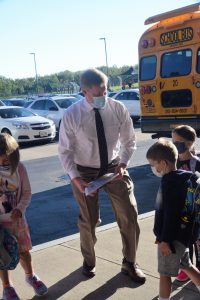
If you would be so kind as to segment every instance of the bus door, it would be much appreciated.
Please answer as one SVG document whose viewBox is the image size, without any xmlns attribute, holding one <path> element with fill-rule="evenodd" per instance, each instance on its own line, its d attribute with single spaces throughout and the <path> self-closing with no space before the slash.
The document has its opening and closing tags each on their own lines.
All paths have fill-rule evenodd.
<svg viewBox="0 0 200 300">
<path fill-rule="evenodd" d="M 200 118 L 200 47 L 197 50 L 197 55 L 194 55 L 197 57 L 197 61 L 195 62 L 194 71 L 195 69 L 194 82 L 194 91 L 196 102 L 196 114 L 199 115 L 198 118 Z"/>
<path fill-rule="evenodd" d="M 192 69 L 193 46 L 189 46 L 188 48 L 166 51 L 160 52 L 160 75 L 158 81 L 158 89 L 159 93 L 158 98 L 161 102 L 161 108 L 160 115 L 163 115 L 171 119 L 175 118 L 186 118 L 196 113 L 196 107 L 194 91 L 193 83 L 194 79 L 193 68 Z M 173 124 L 169 126 L 173 128 Z"/>
</svg>

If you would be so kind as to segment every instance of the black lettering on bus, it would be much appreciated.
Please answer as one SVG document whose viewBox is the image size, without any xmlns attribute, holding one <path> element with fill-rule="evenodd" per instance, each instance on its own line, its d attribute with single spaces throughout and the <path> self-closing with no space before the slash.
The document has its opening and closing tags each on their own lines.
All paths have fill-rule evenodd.
<svg viewBox="0 0 200 300">
<path fill-rule="evenodd" d="M 160 90 L 162 90 L 164 88 L 165 82 L 160 82 Z"/>
<path fill-rule="evenodd" d="M 178 86 L 178 80 L 173 80 L 173 87 L 174 87 Z"/>
</svg>

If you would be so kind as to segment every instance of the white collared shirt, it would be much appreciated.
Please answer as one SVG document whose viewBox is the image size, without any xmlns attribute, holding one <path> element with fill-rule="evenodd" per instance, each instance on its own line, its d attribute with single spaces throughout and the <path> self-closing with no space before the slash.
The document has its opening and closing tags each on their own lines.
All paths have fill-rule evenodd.
<svg viewBox="0 0 200 300">
<path fill-rule="evenodd" d="M 100 168 L 100 162 L 98 140 L 96 131 L 95 114 L 92 105 L 88 103 L 85 98 L 68 107 L 63 116 L 60 128 L 58 150 L 61 163 L 71 179 L 77 177 L 81 177 L 77 169 L 77 164 L 82 166 L 94 168 Z M 136 148 L 135 135 L 133 124 L 128 111 L 124 105 L 120 102 L 107 97 L 105 107 L 99 110 L 102 118 L 107 143 L 108 155 L 108 163 L 109 163 L 120 155 L 120 163 L 128 164 L 133 153 Z"/>
</svg>

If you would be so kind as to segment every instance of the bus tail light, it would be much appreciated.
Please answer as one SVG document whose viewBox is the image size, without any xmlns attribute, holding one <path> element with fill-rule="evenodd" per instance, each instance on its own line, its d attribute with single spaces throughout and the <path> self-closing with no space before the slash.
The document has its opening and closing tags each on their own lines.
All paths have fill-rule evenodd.
<svg viewBox="0 0 200 300">
<path fill-rule="evenodd" d="M 195 84 L 196 87 L 199 88 L 200 88 L 200 81 L 197 81 Z"/>
<path fill-rule="evenodd" d="M 141 85 L 140 90 L 141 95 L 144 95 L 145 93 L 145 88 L 146 87 L 142 86 Z"/>
<path fill-rule="evenodd" d="M 151 92 L 151 86 L 146 86 L 145 88 L 145 92 L 146 94 L 150 94 Z"/>
<path fill-rule="evenodd" d="M 152 86 L 151 89 L 152 92 L 156 92 L 157 88 L 156 90 L 156 86 Z"/>
<path fill-rule="evenodd" d="M 141 45 L 142 48 L 147 48 L 148 46 L 148 40 L 142 40 Z"/>
<path fill-rule="evenodd" d="M 156 42 L 154 38 L 152 38 L 148 40 L 148 46 L 150 47 L 154 47 Z"/>
</svg>

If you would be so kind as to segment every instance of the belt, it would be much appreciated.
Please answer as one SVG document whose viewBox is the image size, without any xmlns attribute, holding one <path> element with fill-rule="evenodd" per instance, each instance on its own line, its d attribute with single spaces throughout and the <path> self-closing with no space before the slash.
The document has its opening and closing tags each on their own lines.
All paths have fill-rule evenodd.
<svg viewBox="0 0 200 300">
<path fill-rule="evenodd" d="M 99 168 L 95 168 L 84 166 L 80 166 L 82 165 L 77 164 L 77 170 L 81 172 L 85 172 L 83 171 L 88 170 L 98 171 L 101 169 Z M 119 157 L 115 158 L 115 159 L 111 161 L 112 162 L 108 164 L 108 168 L 114 167 L 118 165 L 119 163 Z"/>
</svg>

